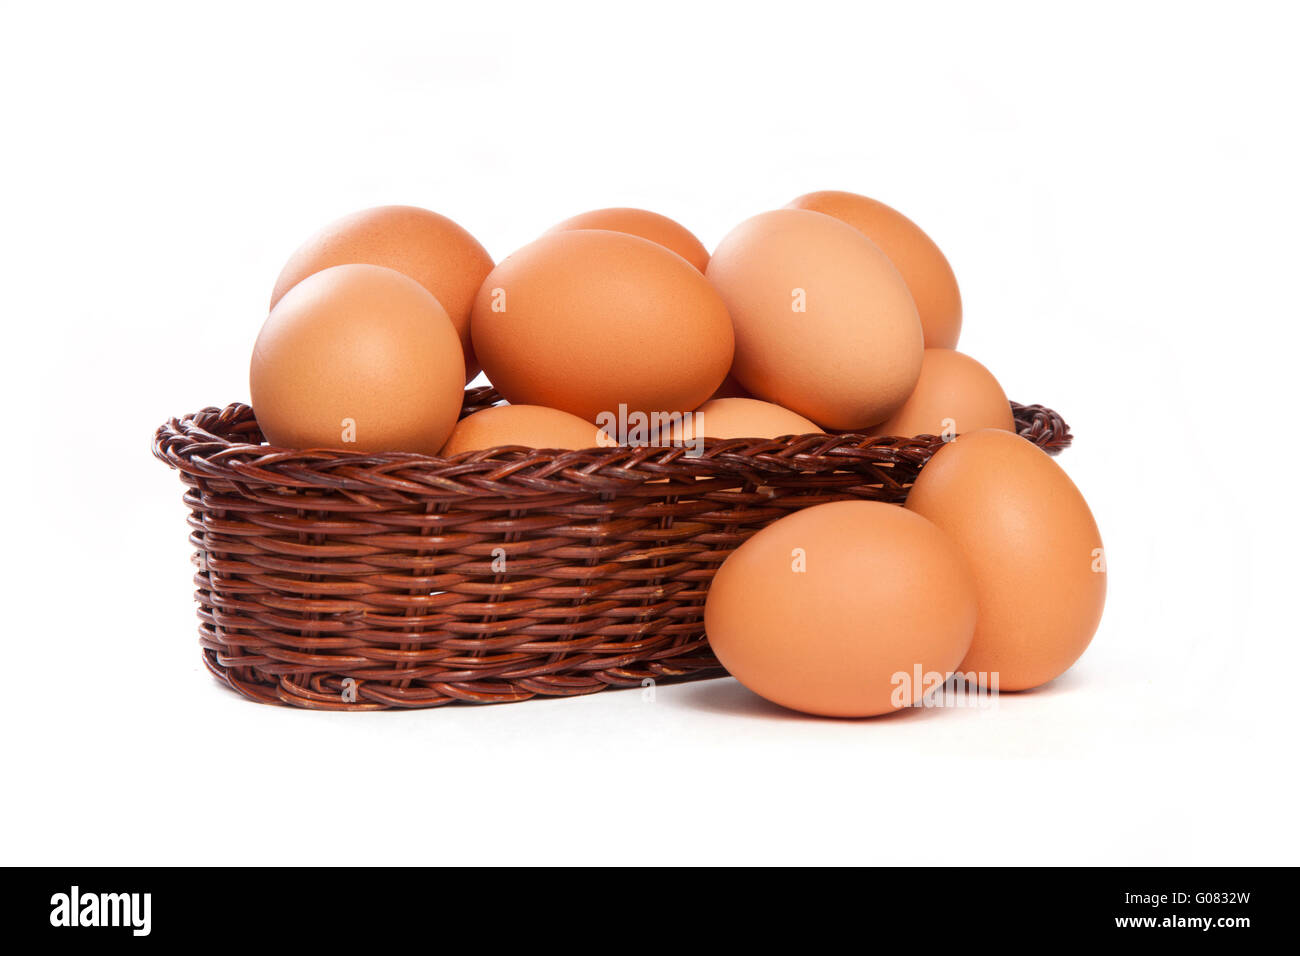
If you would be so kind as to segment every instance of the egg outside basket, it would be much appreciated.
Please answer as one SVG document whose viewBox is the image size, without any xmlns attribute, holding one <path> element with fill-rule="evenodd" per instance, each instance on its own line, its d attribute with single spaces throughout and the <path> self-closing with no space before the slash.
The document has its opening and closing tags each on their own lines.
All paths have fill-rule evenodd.
<svg viewBox="0 0 1300 956">
<path fill-rule="evenodd" d="M 200 644 L 208 670 L 230 687 L 257 701 L 336 710 L 432 707 L 455 702 L 496 703 L 722 675 L 703 633 L 703 607 L 710 580 L 721 562 L 754 532 L 795 509 L 847 498 L 899 503 L 941 438 L 869 438 L 853 434 L 710 441 L 696 458 L 682 448 L 620 447 L 560 452 L 514 448 L 468 453 L 451 460 L 418 455 L 283 450 L 265 445 L 249 406 L 236 404 L 170 420 L 156 431 L 153 454 L 181 472 L 195 555 Z M 1061 417 L 1047 408 L 1012 404 L 1019 434 L 1053 454 L 1072 439 Z M 468 389 L 464 415 L 500 400 L 491 388 Z"/>
</svg>

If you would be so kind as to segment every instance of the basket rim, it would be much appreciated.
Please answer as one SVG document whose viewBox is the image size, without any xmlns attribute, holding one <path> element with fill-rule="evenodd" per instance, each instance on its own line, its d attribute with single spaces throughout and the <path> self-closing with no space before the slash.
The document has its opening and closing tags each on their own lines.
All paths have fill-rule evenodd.
<svg viewBox="0 0 1300 956">
<path fill-rule="evenodd" d="M 704 439 L 702 453 L 693 456 L 684 446 L 610 446 L 576 450 L 536 449 L 513 445 L 465 452 L 451 458 L 412 452 L 367 453 L 328 448 L 288 449 L 263 443 L 251 407 L 239 401 L 221 408 L 210 406 L 183 416 L 170 418 L 155 430 L 152 448 L 155 457 L 189 477 L 253 485 L 362 491 L 378 489 L 437 497 L 625 493 L 654 482 L 654 494 L 662 496 L 664 479 L 693 483 L 704 477 L 744 478 L 754 482 L 803 474 L 856 472 L 891 485 L 889 471 L 894 464 L 922 465 L 946 440 L 938 436 L 869 436 L 858 432 L 806 434 L 770 439 L 750 438 Z M 1069 427 L 1057 412 L 1044 406 L 1011 403 L 1018 433 L 1052 455 L 1073 443 Z M 490 386 L 466 390 L 466 412 L 495 403 L 498 395 Z"/>
</svg>

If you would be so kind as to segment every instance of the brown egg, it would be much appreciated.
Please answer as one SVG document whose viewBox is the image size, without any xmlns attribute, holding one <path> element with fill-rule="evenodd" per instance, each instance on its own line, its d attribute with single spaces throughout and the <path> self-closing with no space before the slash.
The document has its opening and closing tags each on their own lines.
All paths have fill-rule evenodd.
<svg viewBox="0 0 1300 956">
<path fill-rule="evenodd" d="M 595 210 L 577 215 L 553 227 L 551 232 L 575 230 L 607 230 L 639 236 L 663 246 L 681 256 L 703 273 L 710 257 L 703 244 L 687 229 L 668 217 L 642 209 L 620 207 Z"/>
<path fill-rule="evenodd" d="M 944 682 L 969 648 L 976 619 L 976 593 L 970 572 L 958 550 L 934 525 L 899 507 L 876 502 L 848 501 L 817 505 L 784 517 L 754 535 L 723 562 L 710 587 L 704 613 L 709 643 L 726 669 L 749 689 L 771 701 L 806 713 L 843 717 L 875 716 L 919 703 L 925 690 Z"/>
<path fill-rule="evenodd" d="M 480 370 L 472 351 L 469 332 L 470 311 L 477 289 L 494 266 L 491 258 L 481 244 L 461 226 L 440 214 L 416 207 L 395 205 L 362 210 L 331 223 L 300 247 L 284 266 L 271 297 L 272 308 L 288 290 L 307 276 L 331 266 L 352 263 L 367 263 L 392 268 L 416 280 L 438 299 L 459 333 L 466 364 L 466 382 Z"/>
<path fill-rule="evenodd" d="M 1100 535 L 1087 503 L 1064 471 L 1034 444 L 1009 432 L 991 429 L 968 433 L 943 446 L 923 468 L 907 500 L 905 508 L 930 520 L 949 536 L 966 557 L 974 575 L 979 598 L 979 618 L 971 648 L 959 667 L 969 681 L 974 673 L 983 685 L 990 686 L 995 673 L 999 690 L 1021 690 L 1041 685 L 1066 671 L 1087 648 L 1100 622 L 1106 591 L 1105 559 Z"/>
<path fill-rule="evenodd" d="M 457 423 L 441 453 L 442 457 L 452 457 L 463 452 L 483 450 L 501 446 L 514 445 L 543 449 L 583 449 L 599 447 L 598 429 L 593 423 L 556 409 L 531 405 L 502 405 L 487 408 L 469 415 Z"/>
<path fill-rule="evenodd" d="M 420 283 L 396 271 L 373 265 L 355 264 L 332 267 L 316 273 L 291 288 L 271 311 L 257 339 L 249 369 L 254 416 L 270 444 L 291 448 L 331 448 L 362 452 L 406 451 L 436 454 L 452 431 L 463 399 L 464 366 L 458 335 L 443 307 Z"/>
<path fill-rule="evenodd" d="M 848 192 L 820 191 L 797 197 L 788 207 L 815 211 L 835 217 L 858 229 L 880 247 L 901 273 L 914 299 L 924 331 L 926 347 L 955 349 L 960 334 L 962 315 L 961 297 L 953 271 L 942 251 L 916 224 L 899 212 L 879 201 Z"/>
<path fill-rule="evenodd" d="M 923 350 L 921 326 L 912 299 L 898 272 L 880 250 L 855 229 L 831 217 L 804 210 L 784 209 L 759 214 L 736 227 L 715 250 L 706 274 L 726 303 L 736 330 L 734 377 L 756 398 L 774 402 L 832 429 L 866 428 L 885 419 L 906 401 L 919 375 Z"/>
<path fill-rule="evenodd" d="M 699 437 L 726 439 L 731 438 L 777 438 L 782 436 L 821 433 L 821 429 L 813 422 L 778 405 L 753 399 L 741 398 L 712 399 L 677 422 L 666 435 L 661 435 L 660 442 L 687 442 Z"/>
<path fill-rule="evenodd" d="M 903 406 L 884 422 L 872 429 L 872 435 L 911 436 L 926 434 L 949 438 L 955 435 L 987 428 L 997 428 L 1014 432 L 1015 424 L 1009 401 L 996 379 L 982 364 L 960 352 L 948 349 L 926 349 L 919 379 L 912 393 Z"/>
<path fill-rule="evenodd" d="M 640 237 L 609 231 L 579 230 L 549 233 L 505 259 L 488 276 L 478 294 L 471 319 L 474 347 L 493 385 L 512 403 L 556 407 L 594 423 L 602 413 L 618 416 L 620 403 L 636 413 L 679 412 L 693 409 L 706 400 L 724 379 L 733 354 L 733 331 L 724 303 L 700 272 L 676 254 Z"/>
</svg>

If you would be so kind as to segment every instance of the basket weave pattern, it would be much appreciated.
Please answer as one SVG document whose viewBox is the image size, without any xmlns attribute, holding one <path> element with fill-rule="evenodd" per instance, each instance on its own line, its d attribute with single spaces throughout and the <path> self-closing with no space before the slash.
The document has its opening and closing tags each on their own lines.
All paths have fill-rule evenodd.
<svg viewBox="0 0 1300 956">
<path fill-rule="evenodd" d="M 943 442 L 933 437 L 870 439 L 854 434 L 710 441 L 699 458 L 682 448 L 624 447 L 555 452 L 516 448 L 464 454 L 453 461 L 419 455 L 280 450 L 265 445 L 250 408 L 237 404 L 168 421 L 155 433 L 154 454 L 181 473 L 194 548 L 200 641 L 205 662 L 216 677 L 253 700 L 322 709 L 426 708 L 454 702 L 490 703 L 593 693 L 611 687 L 718 676 L 722 672 L 703 634 L 703 607 L 709 581 L 722 561 L 753 533 L 790 511 L 845 498 L 901 503 L 921 467 Z M 1072 441 L 1066 424 L 1048 408 L 1012 404 L 1020 434 L 1053 454 Z M 468 390 L 464 415 L 500 400 L 489 388 Z"/>
</svg>

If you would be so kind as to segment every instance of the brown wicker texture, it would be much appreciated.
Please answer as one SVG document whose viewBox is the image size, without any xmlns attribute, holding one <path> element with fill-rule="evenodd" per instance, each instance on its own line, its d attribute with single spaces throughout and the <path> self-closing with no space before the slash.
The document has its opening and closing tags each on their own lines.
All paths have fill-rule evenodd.
<svg viewBox="0 0 1300 956">
<path fill-rule="evenodd" d="M 535 696 L 569 696 L 654 682 L 712 677 L 722 672 L 703 634 L 703 604 L 712 575 L 729 553 L 756 531 L 790 511 L 848 497 L 901 503 L 921 467 L 942 441 L 931 437 L 870 439 L 853 434 L 710 441 L 698 458 L 681 448 L 621 447 L 560 452 L 515 448 L 470 453 L 448 460 L 419 455 L 280 450 L 265 445 L 250 408 L 237 404 L 167 421 L 156 433 L 153 452 L 183 476 L 195 562 L 200 641 L 206 664 L 216 677 L 253 700 L 313 708 L 358 710 L 519 701 Z M 1053 454 L 1072 440 L 1059 415 L 1040 406 L 1013 406 L 1020 434 Z M 471 389 L 464 415 L 499 400 L 490 389 Z"/>
</svg>

